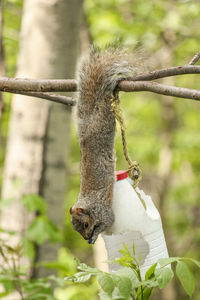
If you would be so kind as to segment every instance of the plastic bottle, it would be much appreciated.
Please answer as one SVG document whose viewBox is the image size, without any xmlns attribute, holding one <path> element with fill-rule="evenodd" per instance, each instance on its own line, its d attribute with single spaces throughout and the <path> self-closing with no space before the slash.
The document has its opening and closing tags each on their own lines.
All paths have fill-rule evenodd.
<svg viewBox="0 0 200 300">
<path fill-rule="evenodd" d="M 146 272 L 150 266 L 157 262 L 159 258 L 164 258 L 168 257 L 168 253 L 161 220 L 160 215 L 153 202 L 150 196 L 146 195 L 143 191 L 138 188 L 134 189 L 131 184 L 131 179 L 129 179 L 126 171 L 118 171 L 116 174 L 116 181 L 114 186 L 113 209 L 115 216 L 115 220 L 113 225 L 108 232 L 104 233 L 102 236 L 104 240 L 109 260 L 113 260 L 122 255 L 117 251 L 123 248 L 123 241 L 127 245 L 132 254 L 133 241 L 135 246 L 135 250 L 137 261 L 141 256 L 140 265 L 142 278 L 144 278 Z M 109 271 L 115 271 L 120 268 L 119 264 L 111 263 L 109 265 Z"/>
</svg>

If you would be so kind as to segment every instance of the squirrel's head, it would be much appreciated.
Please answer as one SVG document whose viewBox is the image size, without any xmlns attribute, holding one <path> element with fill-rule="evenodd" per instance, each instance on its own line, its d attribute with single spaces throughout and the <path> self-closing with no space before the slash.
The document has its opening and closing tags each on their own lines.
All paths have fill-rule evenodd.
<svg viewBox="0 0 200 300">
<path fill-rule="evenodd" d="M 89 244 L 94 244 L 98 236 L 95 233 L 96 226 L 95 225 L 92 221 L 87 210 L 88 209 L 78 208 L 70 208 L 71 220 L 73 226 L 75 230 L 79 232 L 83 237 L 84 239 L 88 241 Z"/>
</svg>

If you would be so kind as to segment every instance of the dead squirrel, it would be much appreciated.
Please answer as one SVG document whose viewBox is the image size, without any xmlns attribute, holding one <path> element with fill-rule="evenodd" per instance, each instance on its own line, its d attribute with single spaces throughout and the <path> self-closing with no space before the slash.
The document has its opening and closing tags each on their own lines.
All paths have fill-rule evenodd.
<svg viewBox="0 0 200 300">
<path fill-rule="evenodd" d="M 112 110 L 111 104 L 115 97 L 115 92 L 117 84 L 121 80 L 138 73 L 137 60 L 123 49 L 117 49 L 113 47 L 109 47 L 102 52 L 100 49 L 93 47 L 90 51 L 89 56 L 82 61 L 78 73 L 78 100 L 77 107 L 78 129 L 78 134 L 81 153 L 81 177 L 80 192 L 78 200 L 70 211 L 72 217 L 71 219 L 74 229 L 80 233 L 89 243 L 94 244 L 99 234 L 109 228 L 114 223 L 114 215 L 112 210 L 113 188 L 115 177 L 114 172 L 115 168 L 114 147 L 114 140 L 116 127 L 115 116 Z"/>
</svg>

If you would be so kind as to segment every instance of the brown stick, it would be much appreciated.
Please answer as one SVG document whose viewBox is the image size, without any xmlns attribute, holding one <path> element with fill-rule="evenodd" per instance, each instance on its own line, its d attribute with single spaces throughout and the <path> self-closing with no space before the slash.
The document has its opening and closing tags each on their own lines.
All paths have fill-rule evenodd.
<svg viewBox="0 0 200 300">
<path fill-rule="evenodd" d="M 141 82 L 129 81 L 122 81 L 117 85 L 120 91 L 128 92 L 132 92 L 147 91 L 165 95 L 196 100 L 200 100 L 200 91 L 198 90 L 184 88 L 166 85 L 153 82 L 139 81 Z M 14 90 L 12 84 L 12 89 L 5 88 L 4 91 L 12 93 L 21 94 L 29 96 L 42 98 L 67 105 L 76 105 L 76 100 L 69 97 L 62 96 L 36 92 L 19 90 Z M 63 84 L 67 86 L 67 89 L 70 89 L 71 80 L 53 80 L 53 84 L 55 88 L 58 87 L 61 89 L 64 89 L 61 82 L 61 85 L 59 85 L 59 81 L 65 81 Z M 34 81 L 30 80 L 33 88 L 35 88 L 38 81 Z M 49 90 L 49 82 L 45 86 L 45 90 Z M 75 89 L 76 83 L 74 79 L 72 88 Z M 24 81 L 20 78 L 20 84 Z M 27 85 L 28 80 L 26 80 Z M 67 85 L 69 81 L 69 86 Z M 20 85 L 21 89 L 23 87 Z M 44 82 L 45 80 L 41 80 Z"/>
<path fill-rule="evenodd" d="M 130 77 L 129 80 L 134 81 L 141 81 L 145 80 L 146 81 L 158 79 L 168 77 L 180 75 L 193 74 L 200 74 L 200 66 L 186 65 L 185 66 L 181 66 L 168 68 L 157 70 L 142 74 L 138 75 L 134 77 Z"/>
<path fill-rule="evenodd" d="M 40 92 L 73 92 L 77 91 L 77 81 L 73 79 L 69 79 L 45 80 L 46 79 L 40 80 L 29 79 L 15 78 L 0 78 L 0 90 L 5 92 L 9 90 L 9 92 L 13 91 Z M 164 69 L 158 70 L 142 74 L 132 77 L 127 80 L 131 81 L 146 81 L 158 79 L 171 76 L 190 74 L 200 74 L 200 66 L 187 65 L 183 66 L 175 67 Z"/>
<path fill-rule="evenodd" d="M 168 96 L 172 96 L 176 97 L 185 98 L 196 100 L 200 100 L 200 91 L 198 90 L 191 89 L 173 86 L 166 85 L 153 82 L 147 82 L 143 81 L 139 82 L 129 81 L 121 81 L 118 85 L 120 90 L 122 91 L 129 92 L 148 91 L 153 92 L 158 94 L 162 94 Z"/>
<path fill-rule="evenodd" d="M 199 52 L 195 54 L 195 55 L 191 60 L 189 63 L 189 65 L 193 65 L 197 63 L 200 58 L 200 50 Z"/>
<path fill-rule="evenodd" d="M 198 90 L 184 88 L 172 86 L 165 85 L 153 82 L 146 82 L 146 81 L 158 79 L 166 77 L 179 75 L 190 74 L 200 74 L 200 66 L 193 66 L 200 58 L 200 50 L 191 60 L 188 65 L 158 70 L 138 75 L 134 77 L 128 79 L 124 81 L 119 82 L 118 87 L 120 91 L 130 92 L 147 91 L 165 95 L 196 100 L 200 100 L 200 91 Z M 12 78 L 0 78 L 0 91 L 13 93 L 26 95 L 28 96 L 37 97 L 60 103 L 67 105 L 75 105 L 77 101 L 69 97 L 58 95 L 46 94 L 46 92 L 73 92 L 77 91 L 77 81 L 73 79 L 41 80 L 30 79 Z"/>
<path fill-rule="evenodd" d="M 32 92 L 73 92 L 77 90 L 77 81 L 72 79 L 65 80 L 65 79 L 57 79 L 49 80 L 51 79 L 44 80 L 46 79 L 38 80 L 34 79 L 16 78 L 7 78 L 3 77 L 5 78 L 0 78 L 0 90 L 6 92 L 6 91 L 13 92 L 15 91 Z"/>
<path fill-rule="evenodd" d="M 52 101 L 58 103 L 70 106 L 72 106 L 76 105 L 76 100 L 71 97 L 68 97 L 60 95 L 51 94 L 45 93 L 33 92 L 15 91 L 6 90 L 6 92 L 17 94 L 25 95 L 28 96 L 33 97 L 40 98 Z"/>
</svg>

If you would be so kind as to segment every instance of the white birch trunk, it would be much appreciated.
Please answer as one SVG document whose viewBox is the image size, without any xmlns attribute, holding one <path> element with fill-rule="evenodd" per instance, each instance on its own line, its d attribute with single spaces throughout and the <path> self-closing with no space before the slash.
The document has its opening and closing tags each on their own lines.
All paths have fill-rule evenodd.
<svg viewBox="0 0 200 300">
<path fill-rule="evenodd" d="M 66 165 L 69 143 L 70 121 L 70 110 L 63 106 L 58 104 L 53 104 L 47 101 L 23 96 L 15 96 L 13 100 L 12 107 L 6 158 L 3 187 L 2 188 L 2 199 L 14 198 L 11 205 L 4 208 L 1 218 L 1 225 L 4 229 L 17 231 L 17 235 L 11 240 L 11 244 L 15 244 L 21 241 L 26 230 L 35 215 L 28 214 L 21 202 L 22 195 L 31 193 L 40 194 L 44 197 L 48 204 L 48 213 L 50 218 L 58 225 L 62 224 L 63 216 L 64 198 L 66 191 Z M 79 29 L 81 21 L 82 9 L 82 0 L 25 0 L 21 32 L 21 47 L 19 55 L 18 73 L 17 77 L 40 78 L 74 78 L 75 63 L 78 54 L 79 34 Z M 43 260 L 56 259 L 57 247 L 48 244 L 39 248 L 38 259 Z M 48 251 L 45 250 L 47 245 Z"/>
</svg>

